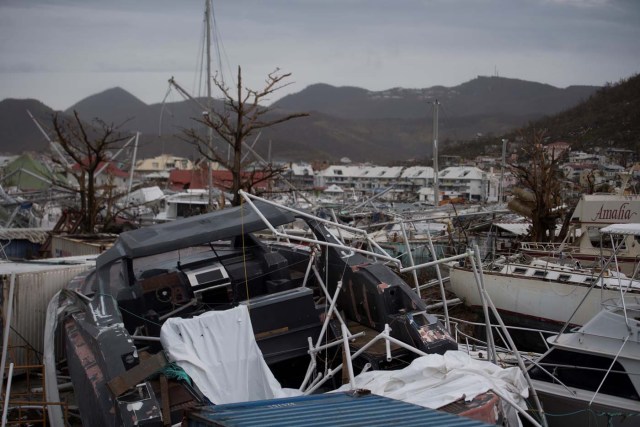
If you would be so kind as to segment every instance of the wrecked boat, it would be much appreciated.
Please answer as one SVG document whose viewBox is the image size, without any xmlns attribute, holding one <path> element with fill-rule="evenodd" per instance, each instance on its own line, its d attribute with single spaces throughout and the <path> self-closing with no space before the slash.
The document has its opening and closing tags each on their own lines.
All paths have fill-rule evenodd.
<svg viewBox="0 0 640 427">
<path fill-rule="evenodd" d="M 303 360 L 307 380 L 314 377 L 309 359 L 309 342 L 341 340 L 339 327 L 324 325 L 329 308 L 343 313 L 344 320 L 378 332 L 388 330 L 392 337 L 425 353 L 443 353 L 458 346 L 436 317 L 427 314 L 425 304 L 403 280 L 382 261 L 390 262 L 394 259 L 380 255 L 381 261 L 364 255 L 374 253 L 345 246 L 329 229 L 328 222 L 309 215 L 302 217 L 314 232 L 315 239 L 300 238 L 300 244 L 262 241 L 255 236 L 259 230 L 275 230 L 300 218 L 276 205 L 257 200 L 236 207 L 122 233 L 112 247 L 97 258 L 95 269 L 74 279 L 49 304 L 48 338 L 58 333 L 64 343 L 64 349 L 56 348 L 47 368 L 49 397 L 55 399 L 56 372 L 70 376 L 83 425 L 99 426 L 120 425 L 164 425 L 180 422 L 186 409 L 211 403 L 196 384 L 168 360 L 160 339 L 162 326 L 170 319 L 194 318 L 212 311 L 228 310 L 240 306 L 247 306 L 254 336 L 266 363 L 277 373 L 291 374 L 296 360 Z M 61 415 L 51 406 L 50 419 L 60 419 Z"/>
</svg>

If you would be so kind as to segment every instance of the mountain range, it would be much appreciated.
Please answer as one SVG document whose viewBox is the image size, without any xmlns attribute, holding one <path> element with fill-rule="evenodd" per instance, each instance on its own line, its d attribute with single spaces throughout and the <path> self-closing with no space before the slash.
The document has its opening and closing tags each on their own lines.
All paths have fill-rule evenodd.
<svg viewBox="0 0 640 427">
<path fill-rule="evenodd" d="M 501 77 L 480 77 L 454 87 L 435 86 L 423 89 L 394 88 L 382 91 L 371 91 L 356 87 L 336 87 L 325 84 L 312 85 L 297 93 L 288 95 L 269 105 L 272 117 L 292 112 L 309 112 L 310 116 L 289 121 L 263 130 L 255 147 L 263 156 L 270 152 L 275 160 L 335 160 L 345 157 L 358 161 L 385 163 L 430 156 L 432 143 L 434 102 L 439 104 L 439 141 L 457 141 L 474 139 L 481 135 L 501 135 L 536 120 L 568 110 L 586 100 L 601 88 L 594 86 L 571 86 L 563 89 L 539 83 Z M 167 153 L 188 157 L 198 156 L 196 149 L 181 138 L 182 129 L 199 127 L 193 119 L 202 115 L 202 108 L 190 100 L 148 105 L 121 88 L 113 88 L 86 98 L 60 113 L 71 114 L 75 111 L 87 122 L 94 118 L 116 125 L 124 132 L 141 132 L 138 158 Z M 50 128 L 53 110 L 36 100 L 6 99 L 0 102 L 0 152 L 9 153 L 43 150 L 47 147 L 46 139 L 27 114 L 28 109 L 45 129 Z M 216 100 L 213 108 L 223 108 L 222 100 Z M 250 144 L 259 136 L 253 135 Z"/>
</svg>

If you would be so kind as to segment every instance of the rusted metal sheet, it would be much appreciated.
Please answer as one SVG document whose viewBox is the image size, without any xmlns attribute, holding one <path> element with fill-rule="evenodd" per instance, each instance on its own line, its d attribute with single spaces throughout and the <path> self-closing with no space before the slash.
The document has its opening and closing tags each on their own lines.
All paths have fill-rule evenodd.
<svg viewBox="0 0 640 427">
<path fill-rule="evenodd" d="M 47 305 L 56 292 L 63 288 L 70 279 L 93 266 L 95 262 L 90 261 L 79 264 L 63 265 L 48 265 L 25 263 L 0 263 L 0 282 L 2 303 L 1 320 L 3 325 L 10 321 L 11 331 L 9 337 L 9 345 L 8 362 L 12 362 L 17 366 L 40 362 L 42 358 L 45 321 Z M 8 308 L 9 288 L 12 273 L 16 275 L 13 302 L 13 310 L 11 319 L 4 318 Z"/>
</svg>

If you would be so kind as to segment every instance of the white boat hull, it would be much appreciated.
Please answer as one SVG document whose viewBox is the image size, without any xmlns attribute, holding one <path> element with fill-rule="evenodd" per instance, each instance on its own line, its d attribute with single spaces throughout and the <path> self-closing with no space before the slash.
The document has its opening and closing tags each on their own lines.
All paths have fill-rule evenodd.
<svg viewBox="0 0 640 427">
<path fill-rule="evenodd" d="M 500 311 L 515 315 L 528 317 L 538 321 L 562 324 L 567 321 L 586 295 L 585 300 L 571 320 L 571 325 L 583 325 L 600 311 L 602 300 L 621 297 L 620 291 L 612 289 L 594 289 L 587 295 L 589 285 L 573 283 L 564 283 L 542 280 L 538 278 L 506 275 L 501 273 L 484 271 L 483 275 L 485 288 L 495 306 Z M 482 305 L 477 285 L 472 271 L 457 266 L 450 269 L 450 289 L 470 307 L 481 307 Z"/>
</svg>

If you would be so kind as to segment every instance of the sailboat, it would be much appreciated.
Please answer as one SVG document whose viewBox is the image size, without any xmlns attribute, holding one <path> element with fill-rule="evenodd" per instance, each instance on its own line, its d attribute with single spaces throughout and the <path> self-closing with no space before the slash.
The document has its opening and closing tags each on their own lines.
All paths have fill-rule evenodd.
<svg viewBox="0 0 640 427">
<path fill-rule="evenodd" d="M 547 243 L 525 242 L 520 243 L 520 251 L 535 257 L 549 256 L 558 259 L 563 258 L 578 261 L 583 265 L 597 266 L 613 254 L 611 242 L 607 239 L 601 239 L 600 229 L 609 225 L 625 223 L 631 224 L 640 222 L 640 195 L 608 194 L 583 194 L 571 217 L 571 226 L 564 241 L 559 243 Z M 627 275 L 632 276 L 637 273 L 640 257 L 640 241 L 633 235 L 626 235 L 622 246 L 618 248 L 617 258 L 619 270 Z"/>
</svg>

